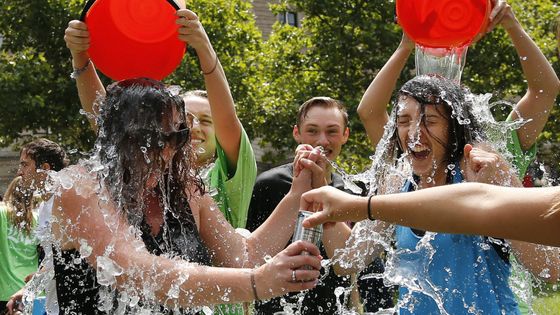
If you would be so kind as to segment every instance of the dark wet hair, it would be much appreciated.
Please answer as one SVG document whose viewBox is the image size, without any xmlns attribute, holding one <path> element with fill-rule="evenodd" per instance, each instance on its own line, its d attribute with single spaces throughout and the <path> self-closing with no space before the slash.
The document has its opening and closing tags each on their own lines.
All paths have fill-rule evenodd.
<svg viewBox="0 0 560 315">
<path fill-rule="evenodd" d="M 37 168 L 40 168 L 42 164 L 46 163 L 49 164 L 51 170 L 59 171 L 65 167 L 68 163 L 64 149 L 57 143 L 47 139 L 43 138 L 39 138 L 32 141 L 33 142 L 28 143 L 21 148 L 20 154 L 24 153 L 28 156 L 34 161 Z"/>
<path fill-rule="evenodd" d="M 103 169 L 99 174 L 118 208 L 126 214 L 130 223 L 137 226 L 143 218 L 143 198 L 146 182 L 151 172 L 155 170 L 162 171 L 158 186 L 160 195 L 169 195 L 173 205 L 171 210 L 180 216 L 188 208 L 186 192 L 204 191 L 202 182 L 193 168 L 194 153 L 190 145 L 190 135 L 185 144 L 174 155 L 170 167 L 166 168 L 161 157 L 167 138 L 162 137 L 164 119 L 171 116 L 173 108 L 185 119 L 184 103 L 181 97 L 172 95 L 161 82 L 144 78 L 119 81 L 108 86 L 106 97 L 101 105 L 98 120 L 99 130 L 96 147 Z"/>
<path fill-rule="evenodd" d="M 398 96 L 393 107 L 393 115 L 396 123 L 399 100 L 403 97 L 410 97 L 416 100 L 420 105 L 420 109 L 422 117 L 421 123 L 426 127 L 425 116 L 425 105 L 435 105 L 436 110 L 444 117 L 448 120 L 448 141 L 446 143 L 430 134 L 437 141 L 446 148 L 447 155 L 446 159 L 448 163 L 457 163 L 462 157 L 465 144 L 481 142 L 486 140 L 485 133 L 472 112 L 473 103 L 470 97 L 467 97 L 472 93 L 466 88 L 461 86 L 453 81 L 437 75 L 422 75 L 414 78 L 405 83 L 398 92 Z M 396 151 L 397 157 L 403 153 L 403 149 L 399 141 L 397 128 L 396 127 L 390 139 L 390 144 Z M 448 181 L 452 179 L 448 173 Z M 426 129 L 429 134 L 429 128 Z"/>
<path fill-rule="evenodd" d="M 348 116 L 347 111 L 343 104 L 339 101 L 328 97 L 314 97 L 304 102 L 300 107 L 298 111 L 296 125 L 301 129 L 301 125 L 305 119 L 307 114 L 311 109 L 315 107 L 330 108 L 335 108 L 339 110 L 342 115 L 344 123 L 343 127 L 346 128 L 348 124 Z"/>
</svg>

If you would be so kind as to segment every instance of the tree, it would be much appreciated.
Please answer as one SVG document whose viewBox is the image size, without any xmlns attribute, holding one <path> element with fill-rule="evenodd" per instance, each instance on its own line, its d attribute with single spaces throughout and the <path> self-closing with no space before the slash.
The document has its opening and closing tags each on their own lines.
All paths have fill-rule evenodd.
<svg viewBox="0 0 560 315">
<path fill-rule="evenodd" d="M 71 71 L 70 54 L 64 43 L 63 35 L 69 21 L 79 17 L 85 1 L 69 0 L 50 0 L 39 4 L 35 1 L 5 0 L 0 3 L 0 28 L 5 39 L 0 54 L 0 110 L 0 127 L 1 131 L 0 146 L 7 146 L 27 132 L 43 134 L 63 144 L 67 147 L 87 151 L 91 148 L 94 135 L 84 116 L 80 114 L 80 107 L 74 82 L 68 77 Z M 186 5 L 199 14 L 226 71 L 239 112 L 241 119 L 247 123 L 253 120 L 254 107 L 259 105 L 256 91 L 260 85 L 259 66 L 261 35 L 255 24 L 250 2 L 239 0 L 198 0 Z M 204 87 L 202 77 L 199 72 L 198 61 L 191 49 L 181 65 L 165 82 L 178 85 L 186 89 L 200 89 Z M 103 82 L 107 84 L 111 81 L 102 76 Z M 250 135 L 253 129 L 247 128 Z"/>
<path fill-rule="evenodd" d="M 398 45 L 401 35 L 400 27 L 394 23 L 395 11 L 394 2 L 358 0 L 284 0 L 274 7 L 275 12 L 296 11 L 303 13 L 304 19 L 301 28 L 277 25 L 265 47 L 266 54 L 272 57 L 266 60 L 265 75 L 269 84 L 266 88 L 267 115 L 274 117 L 272 130 L 259 129 L 258 134 L 265 140 L 280 147 L 294 147 L 289 136 L 293 123 L 297 106 L 312 96 L 325 95 L 341 100 L 349 107 L 351 137 L 342 154 L 343 165 L 350 169 L 349 165 L 365 167 L 370 163 L 366 158 L 373 150 L 367 140 L 355 111 L 363 93 L 373 78 Z M 469 49 L 462 81 L 476 93 L 495 93 L 494 100 L 513 100 L 524 93 L 525 86 L 518 58 L 505 32 L 499 29 L 484 37 L 479 43 Z M 516 0 L 511 2 L 518 18 L 558 70 L 558 57 L 555 53 L 556 49 L 553 25 L 560 8 L 551 0 L 538 0 L 526 1 Z M 558 114 L 555 109 L 542 138 L 557 141 L 560 135 L 555 118 Z M 411 57 L 401 77 L 401 83 L 414 75 L 414 61 Z M 288 121 L 283 127 L 278 124 Z"/>
</svg>

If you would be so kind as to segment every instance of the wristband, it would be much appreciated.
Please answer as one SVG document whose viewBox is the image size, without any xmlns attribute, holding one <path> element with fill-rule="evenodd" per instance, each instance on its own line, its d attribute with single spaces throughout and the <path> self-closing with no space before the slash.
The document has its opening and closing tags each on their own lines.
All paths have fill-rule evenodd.
<svg viewBox="0 0 560 315">
<path fill-rule="evenodd" d="M 368 197 L 367 207 L 367 211 L 368 219 L 373 221 L 376 219 L 372 216 L 371 211 L 371 200 L 374 195 L 373 194 Z"/>
<path fill-rule="evenodd" d="M 76 69 L 70 74 L 70 77 L 75 80 L 76 79 L 85 71 L 87 70 L 91 62 L 91 58 L 90 60 L 89 57 L 86 63 L 83 67 Z"/>
<path fill-rule="evenodd" d="M 253 293 L 256 302 L 260 300 L 257 294 L 257 290 L 256 285 L 254 274 L 254 270 L 252 270 L 250 275 L 251 285 Z"/>
</svg>

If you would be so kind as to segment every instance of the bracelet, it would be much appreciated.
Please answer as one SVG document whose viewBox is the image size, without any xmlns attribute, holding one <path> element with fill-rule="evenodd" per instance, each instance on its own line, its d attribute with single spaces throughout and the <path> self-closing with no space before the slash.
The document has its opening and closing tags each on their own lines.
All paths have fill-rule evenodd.
<svg viewBox="0 0 560 315">
<path fill-rule="evenodd" d="M 86 63 L 83 67 L 76 69 L 70 74 L 70 77 L 75 80 L 76 79 L 84 72 L 87 70 L 91 62 L 91 60 L 89 57 Z"/>
<path fill-rule="evenodd" d="M 213 73 L 217 67 L 218 61 L 218 57 L 216 53 L 215 56 L 215 62 L 211 70 L 207 72 L 202 71 L 202 70 L 201 68 L 201 73 L 204 75 L 209 75 Z"/>
<path fill-rule="evenodd" d="M 374 195 L 373 194 L 368 197 L 367 208 L 368 219 L 373 221 L 376 219 L 372 216 L 371 211 L 371 200 Z"/>
<path fill-rule="evenodd" d="M 250 276 L 251 284 L 253 293 L 255 300 L 255 301 L 259 301 L 260 299 L 257 294 L 257 290 L 256 285 L 254 274 L 254 270 L 252 270 Z"/>
</svg>

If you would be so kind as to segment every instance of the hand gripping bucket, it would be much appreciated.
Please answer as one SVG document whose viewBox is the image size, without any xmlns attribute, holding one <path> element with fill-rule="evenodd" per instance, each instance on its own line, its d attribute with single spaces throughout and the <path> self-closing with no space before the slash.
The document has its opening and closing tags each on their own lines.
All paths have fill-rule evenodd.
<svg viewBox="0 0 560 315">
<path fill-rule="evenodd" d="M 177 18 L 175 14 L 180 7 L 174 0 L 89 0 L 82 13 L 81 20 L 87 23 L 90 36 L 90 43 L 89 54 L 96 67 L 103 73 L 114 80 L 120 80 L 139 77 L 146 77 L 161 80 L 174 71 L 181 62 L 185 52 L 186 47 L 185 43 L 179 40 L 177 32 L 178 26 L 175 22 Z"/>
</svg>

